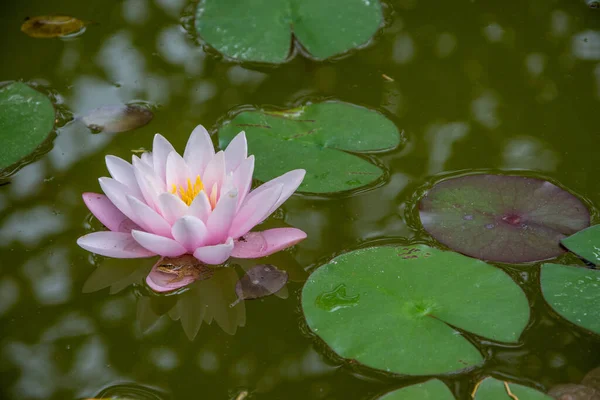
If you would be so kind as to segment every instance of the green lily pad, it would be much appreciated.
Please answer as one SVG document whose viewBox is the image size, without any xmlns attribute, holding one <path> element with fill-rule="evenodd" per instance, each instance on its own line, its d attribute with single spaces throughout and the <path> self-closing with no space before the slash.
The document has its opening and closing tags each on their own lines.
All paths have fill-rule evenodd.
<svg viewBox="0 0 600 400">
<path fill-rule="evenodd" d="M 560 240 L 590 225 L 590 215 L 588 209 L 577 197 L 549 182 L 531 177 L 499 175 L 480 174 L 451 178 L 438 183 L 426 193 L 419 203 L 421 221 L 426 231 L 439 241 L 452 249 L 467 255 L 485 260 L 512 263 L 523 263 L 549 259 L 562 254 L 564 250 L 560 245 Z"/>
<path fill-rule="evenodd" d="M 433 379 L 426 382 L 402 388 L 388 393 L 377 399 L 379 400 L 455 400 L 455 398 L 447 386 L 442 382 L 436 379 Z"/>
<path fill-rule="evenodd" d="M 574 234 L 561 240 L 561 243 L 572 252 L 596 265 L 600 265 L 600 225 L 595 225 Z"/>
<path fill-rule="evenodd" d="M 600 309 L 597 305 L 600 301 L 600 270 L 594 270 L 585 268 L 555 264 L 544 264 L 541 269 L 541 284 L 543 296 L 548 304 L 562 317 L 579 326 L 596 333 L 600 335 Z"/>
<path fill-rule="evenodd" d="M 0 149 L 0 169 L 5 169 L 31 154 L 47 139 L 54 126 L 55 116 L 54 108 L 48 97 L 25 84 L 20 82 L 16 82 L 0 88 L 0 141 L 2 145 Z"/>
<path fill-rule="evenodd" d="M 205 42 L 227 57 L 242 61 L 249 61 L 271 63 L 284 63 L 291 53 L 293 38 L 311 55 L 316 59 L 322 60 L 345 52 L 368 43 L 383 23 L 382 7 L 379 0 L 258 0 L 202 0 L 198 5 L 195 24 L 197 32 Z"/>
<path fill-rule="evenodd" d="M 363 158 L 350 153 L 390 150 L 398 146 L 402 138 L 394 124 L 384 116 L 378 112 L 348 103 L 338 102 L 325 102 L 323 103 L 311 104 L 287 111 L 267 111 L 263 110 L 243 111 L 219 129 L 220 147 L 224 148 L 240 131 L 245 130 L 248 142 L 249 152 L 256 155 L 256 160 L 254 176 L 259 180 L 267 181 L 293 169 L 302 168 L 308 172 L 299 190 L 306 192 L 321 193 L 344 191 L 359 188 L 379 179 L 384 174 L 383 170 Z"/>
<path fill-rule="evenodd" d="M 433 375 L 453 372 L 475 366 L 484 361 L 481 352 L 453 327 L 496 341 L 516 343 L 529 320 L 529 305 L 524 293 L 504 271 L 478 260 L 422 245 L 402 247 L 377 247 L 353 251 L 339 256 L 316 270 L 309 278 L 302 291 L 302 306 L 309 328 L 321 338 L 341 357 L 354 360 L 370 367 L 399 374 L 414 375 Z"/>
<path fill-rule="evenodd" d="M 541 392 L 529 387 L 510 382 L 501 381 L 494 378 L 488 377 L 479 383 L 475 395 L 474 400 L 513 400 L 516 398 L 520 400 L 553 400 L 553 398 Z M 514 396 L 510 396 L 511 393 Z"/>
</svg>

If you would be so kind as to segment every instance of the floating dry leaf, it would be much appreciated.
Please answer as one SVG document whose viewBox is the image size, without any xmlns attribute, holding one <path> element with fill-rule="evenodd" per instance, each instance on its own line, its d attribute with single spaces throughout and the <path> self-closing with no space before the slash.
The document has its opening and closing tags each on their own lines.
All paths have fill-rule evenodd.
<svg viewBox="0 0 600 400">
<path fill-rule="evenodd" d="M 40 16 L 29 18 L 28 16 L 21 27 L 21 31 L 31 37 L 38 38 L 53 38 L 66 36 L 75 33 L 80 32 L 85 28 L 86 24 L 85 22 L 76 18 L 69 16 L 55 15 L 57 16 Z"/>
<path fill-rule="evenodd" d="M 246 273 L 236 284 L 236 293 L 238 297 L 237 301 L 253 299 L 264 297 L 276 293 L 284 287 L 288 279 L 288 275 L 286 271 L 279 270 L 275 266 L 268 264 L 260 264 L 250 269 Z"/>
<path fill-rule="evenodd" d="M 93 110 L 83 117 L 81 117 L 81 121 L 91 130 L 96 133 L 104 132 L 107 133 L 118 133 L 133 130 L 148 124 L 153 119 L 153 114 L 148 108 L 138 105 L 133 104 L 131 105 L 113 105 L 103 106 Z"/>
</svg>

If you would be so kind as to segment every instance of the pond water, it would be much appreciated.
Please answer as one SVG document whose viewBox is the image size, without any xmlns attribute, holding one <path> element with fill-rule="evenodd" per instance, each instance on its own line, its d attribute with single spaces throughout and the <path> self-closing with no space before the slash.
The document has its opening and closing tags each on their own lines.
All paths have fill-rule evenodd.
<svg viewBox="0 0 600 400">
<path fill-rule="evenodd" d="M 241 398 L 274 399 L 370 399 L 385 391 L 424 380 L 420 378 L 394 377 L 342 363 L 308 333 L 300 308 L 300 288 L 311 270 L 341 252 L 374 243 L 431 241 L 416 223 L 415 193 L 445 174 L 485 170 L 524 170 L 524 174 L 554 180 L 593 204 L 600 204 L 600 165 L 597 161 L 600 85 L 600 14 L 580 0 L 508 2 L 408 0 L 387 0 L 386 25 L 369 46 L 332 62 L 314 62 L 299 54 L 289 62 L 278 66 L 234 64 L 201 49 L 182 27 L 182 17 L 190 6 L 185 0 L 32 0 L 5 2 L 0 6 L 0 81 L 24 80 L 53 95 L 63 115 L 51 150 L 10 177 L 10 184 L 0 186 L 0 397 L 4 399 L 58 399 L 95 397 L 104 389 L 142 399 Z M 161 132 L 181 151 L 192 129 L 200 122 L 213 132 L 230 110 L 245 106 L 292 107 L 307 99 L 336 99 L 383 111 L 403 133 L 407 143 L 393 151 L 376 155 L 387 174 L 380 184 L 340 195 L 294 195 L 274 217 L 309 234 L 293 251 L 272 256 L 266 261 L 289 270 L 288 293 L 245 302 L 233 308 L 235 276 L 227 272 L 220 281 L 228 294 L 210 299 L 214 323 L 202 325 L 194 340 L 189 340 L 180 323 L 165 316 L 143 334 L 139 322 L 148 325 L 173 305 L 173 298 L 151 298 L 144 285 L 132 285 L 118 292 L 81 290 L 98 265 L 150 267 L 154 261 L 146 259 L 114 262 L 90 255 L 74 243 L 78 237 L 101 226 L 90 216 L 79 195 L 100 189 L 96 178 L 107 175 L 103 157 L 108 153 L 129 159 L 134 149 L 150 148 L 154 133 Z M 600 365 L 600 338 L 557 317 L 543 302 L 537 283 L 539 266 L 508 267 L 533 304 L 531 321 L 519 345 L 488 344 L 482 350 L 488 362 L 469 373 L 441 377 L 460 399 L 467 399 L 475 381 L 488 374 L 546 390 L 559 383 L 578 383 L 586 372 Z M 150 123 L 136 130 L 119 134 L 93 133 L 80 122 L 68 120 L 103 105 L 133 103 L 148 104 L 155 114 Z M 67 39 L 33 39 L 19 31 L 25 17 L 61 13 L 92 22 L 79 37 Z"/>
</svg>

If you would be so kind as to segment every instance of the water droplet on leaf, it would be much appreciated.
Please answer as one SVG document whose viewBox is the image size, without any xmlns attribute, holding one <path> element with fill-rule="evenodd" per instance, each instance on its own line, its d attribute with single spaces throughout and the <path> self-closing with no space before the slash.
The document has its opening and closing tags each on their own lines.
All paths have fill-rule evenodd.
<svg viewBox="0 0 600 400">
<path fill-rule="evenodd" d="M 341 284 L 331 291 L 320 294 L 315 300 L 315 305 L 320 308 L 327 311 L 332 312 L 336 311 L 342 308 L 352 307 L 358 304 L 359 299 L 361 295 L 348 296 L 346 290 L 346 286 L 343 284 Z"/>
</svg>

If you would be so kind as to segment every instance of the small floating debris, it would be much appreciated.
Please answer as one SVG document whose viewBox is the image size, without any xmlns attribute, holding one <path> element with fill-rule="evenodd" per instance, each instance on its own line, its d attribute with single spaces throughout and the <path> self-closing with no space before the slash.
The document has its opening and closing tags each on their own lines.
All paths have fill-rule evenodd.
<svg viewBox="0 0 600 400">
<path fill-rule="evenodd" d="M 57 16 L 45 16 L 27 17 L 21 27 L 21 31 L 31 37 L 38 38 L 52 38 L 68 36 L 74 34 L 83 33 L 87 24 L 83 21 L 73 17 L 69 16 L 55 15 Z"/>
<path fill-rule="evenodd" d="M 268 296 L 277 292 L 283 288 L 287 282 L 288 278 L 287 272 L 278 269 L 274 266 L 269 264 L 260 264 L 248 270 L 244 276 L 237 282 L 235 290 L 238 298 L 231 306 L 235 305 L 242 300 L 248 300 L 260 298 Z"/>
<path fill-rule="evenodd" d="M 113 105 L 103 106 L 93 110 L 85 116 L 80 119 L 87 127 L 95 133 L 119 133 L 133 130 L 148 124 L 153 118 L 153 113 L 146 107 L 134 104 L 129 105 Z"/>
<path fill-rule="evenodd" d="M 394 82 L 395 80 L 389 76 L 385 74 L 382 74 L 382 78 L 389 82 Z"/>
</svg>

